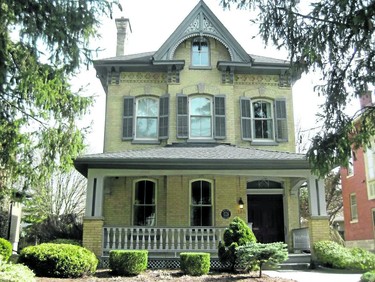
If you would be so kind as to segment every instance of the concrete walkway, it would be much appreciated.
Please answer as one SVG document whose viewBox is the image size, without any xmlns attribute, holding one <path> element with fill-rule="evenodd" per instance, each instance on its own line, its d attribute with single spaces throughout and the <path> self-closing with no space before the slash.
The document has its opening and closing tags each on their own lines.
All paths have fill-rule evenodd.
<svg viewBox="0 0 375 282">
<path fill-rule="evenodd" d="M 291 279 L 295 280 L 299 282 L 359 282 L 362 274 L 355 274 L 347 272 L 338 271 L 327 269 L 317 269 L 313 270 L 308 270 L 304 271 L 296 270 L 273 270 L 271 271 L 267 270 L 263 272 L 265 274 L 271 277 L 278 277 Z"/>
</svg>

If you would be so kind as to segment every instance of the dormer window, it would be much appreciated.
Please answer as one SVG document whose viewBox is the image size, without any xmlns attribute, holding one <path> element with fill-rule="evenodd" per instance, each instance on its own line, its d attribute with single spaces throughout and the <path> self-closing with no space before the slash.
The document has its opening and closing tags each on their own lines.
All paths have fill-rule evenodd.
<svg viewBox="0 0 375 282">
<path fill-rule="evenodd" d="M 206 38 L 202 37 L 197 37 L 193 39 L 192 46 L 192 66 L 197 67 L 205 67 L 210 66 L 209 46 L 208 41 Z"/>
</svg>

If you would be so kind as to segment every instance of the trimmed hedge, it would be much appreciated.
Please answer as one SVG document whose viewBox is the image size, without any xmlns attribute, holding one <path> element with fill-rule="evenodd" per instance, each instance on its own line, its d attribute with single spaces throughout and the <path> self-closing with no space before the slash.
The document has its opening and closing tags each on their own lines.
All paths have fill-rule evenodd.
<svg viewBox="0 0 375 282">
<path fill-rule="evenodd" d="M 316 255 L 319 262 L 326 266 L 334 268 L 364 271 L 369 271 L 375 269 L 375 255 L 363 249 L 359 248 L 346 248 L 332 241 L 319 241 L 314 244 L 314 251 Z"/>
<path fill-rule="evenodd" d="M 109 266 L 112 271 L 116 274 L 120 275 L 131 276 L 137 275 L 146 270 L 148 261 L 148 251 L 144 250 L 112 250 L 109 254 Z"/>
<path fill-rule="evenodd" d="M 61 244 L 45 243 L 40 245 L 27 247 L 22 250 L 19 257 L 19 262 L 24 264 L 34 271 L 37 276 L 66 278 L 75 278 L 94 274 L 97 268 L 98 260 L 92 252 L 82 247 L 68 244 Z"/>
<path fill-rule="evenodd" d="M 8 241 L 6 239 L 0 238 L 0 255 L 3 259 L 4 261 L 8 261 L 12 254 L 12 244 Z"/>
<path fill-rule="evenodd" d="M 19 264 L 5 263 L 7 262 L 0 260 L 0 281 L 15 282 L 35 282 L 35 274 L 27 267 L 25 265 Z"/>
<path fill-rule="evenodd" d="M 186 274 L 194 276 L 198 276 L 203 275 L 208 273 L 210 268 L 210 254 L 208 253 L 180 253 L 180 258 L 181 270 Z"/>
</svg>

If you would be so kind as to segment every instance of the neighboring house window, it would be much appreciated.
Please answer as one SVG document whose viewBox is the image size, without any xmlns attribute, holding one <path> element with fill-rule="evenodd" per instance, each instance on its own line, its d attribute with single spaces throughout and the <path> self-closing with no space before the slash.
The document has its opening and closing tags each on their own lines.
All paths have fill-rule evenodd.
<svg viewBox="0 0 375 282">
<path fill-rule="evenodd" d="M 191 183 L 191 226 L 212 226 L 212 190 L 211 183 L 207 181 L 202 180 L 198 180 Z"/>
<path fill-rule="evenodd" d="M 185 95 L 179 94 L 177 97 L 177 137 L 180 138 L 203 139 L 225 139 L 226 133 L 225 102 L 225 96 L 221 95 L 214 96 L 202 95 L 193 95 L 189 97 Z"/>
<path fill-rule="evenodd" d="M 349 177 L 354 175 L 354 153 L 355 152 L 351 151 L 351 155 L 349 159 L 347 170 L 347 176 Z"/>
<path fill-rule="evenodd" d="M 192 44 L 192 54 L 191 52 L 192 66 L 202 67 L 200 66 L 209 66 L 210 64 L 209 44 L 207 39 L 203 37 L 197 37 L 193 39 Z"/>
<path fill-rule="evenodd" d="M 356 195 L 357 194 L 353 193 L 351 194 L 350 195 L 350 209 L 351 217 L 351 221 L 356 221 L 358 220 L 357 205 L 357 200 Z"/>
<path fill-rule="evenodd" d="M 169 109 L 169 95 L 165 95 L 158 98 L 156 97 L 144 97 L 146 96 L 138 97 L 128 96 L 124 97 L 123 124 L 123 140 L 156 141 L 159 139 L 168 139 Z"/>
<path fill-rule="evenodd" d="M 155 183 L 152 181 L 146 180 L 142 180 L 135 183 L 134 209 L 134 225 L 139 226 L 155 226 L 156 210 L 155 200 L 156 190 Z"/>
<path fill-rule="evenodd" d="M 370 180 L 375 178 L 374 161 L 374 150 L 373 152 L 372 148 L 367 148 L 366 152 L 367 162 L 367 171 L 368 179 Z"/>
<path fill-rule="evenodd" d="M 241 117 L 241 134 L 243 140 L 262 141 L 270 141 L 287 142 L 288 140 L 287 124 L 286 105 L 285 99 L 268 100 L 266 99 L 251 99 L 248 97 L 241 97 L 240 101 Z"/>
</svg>

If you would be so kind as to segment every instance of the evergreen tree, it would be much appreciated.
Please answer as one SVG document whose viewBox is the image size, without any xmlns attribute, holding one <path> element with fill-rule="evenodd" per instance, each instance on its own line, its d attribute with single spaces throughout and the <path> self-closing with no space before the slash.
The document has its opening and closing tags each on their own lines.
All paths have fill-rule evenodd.
<svg viewBox="0 0 375 282">
<path fill-rule="evenodd" d="M 324 123 L 322 130 L 312 139 L 312 144 L 307 154 L 314 171 L 318 174 L 325 175 L 334 167 L 339 165 L 348 166 L 351 150 L 364 145 L 369 145 L 375 134 L 375 110 L 374 106 L 368 106 L 362 111 L 353 116 L 346 115 L 345 108 L 350 100 L 357 99 L 367 91 L 369 86 L 375 83 L 375 36 L 374 32 L 375 18 L 375 0 L 342 0 L 338 1 L 328 0 L 313 0 L 309 1 L 291 0 L 221 0 L 222 6 L 228 8 L 233 4 L 238 8 L 253 9 L 259 12 L 257 17 L 253 21 L 259 24 L 259 32 L 266 45 L 271 42 L 278 47 L 287 49 L 292 64 L 291 77 L 306 72 L 316 71 L 321 74 L 321 85 L 316 86 L 317 94 L 325 96 L 325 102 L 322 106 L 320 116 Z M 353 122 L 361 113 L 361 118 L 355 127 Z"/>
<path fill-rule="evenodd" d="M 113 4 L 117 4 L 117 0 L 1 0 L 0 6 L 0 144 L 0 195 L 8 191 L 7 186 L 12 180 L 22 181 L 22 188 L 26 189 L 46 176 L 48 177 L 55 168 L 65 169 L 72 165 L 72 160 L 83 148 L 83 132 L 77 125 L 77 121 L 87 112 L 92 102 L 92 98 L 83 96 L 71 89 L 70 80 L 83 64 L 90 64 L 92 52 L 89 47 L 90 39 L 96 37 L 100 23 L 98 19 L 103 16 L 111 16 Z"/>
</svg>

